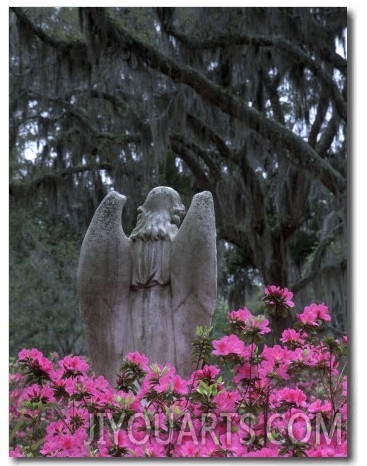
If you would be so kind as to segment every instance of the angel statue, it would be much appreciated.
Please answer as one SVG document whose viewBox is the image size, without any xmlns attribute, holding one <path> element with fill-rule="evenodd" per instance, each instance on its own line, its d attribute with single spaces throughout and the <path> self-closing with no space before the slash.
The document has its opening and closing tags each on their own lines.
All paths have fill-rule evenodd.
<svg viewBox="0 0 367 466">
<path fill-rule="evenodd" d="M 210 191 L 196 194 L 186 215 L 180 196 L 174 189 L 167 187 L 156 187 L 149 192 L 144 203 L 138 209 L 137 223 L 128 239 L 122 228 L 121 217 L 126 198 L 115 191 L 110 192 L 98 207 L 85 236 L 80 253 L 77 282 L 79 303 L 93 368 L 96 374 L 105 376 L 111 383 L 115 381 L 123 359 L 128 353 L 137 351 L 145 354 L 153 362 L 172 364 L 181 376 L 188 377 L 194 368 L 190 358 L 192 345 L 197 325 L 206 326 L 210 325 L 215 306 L 216 294 L 216 233 L 213 200 Z"/>
</svg>

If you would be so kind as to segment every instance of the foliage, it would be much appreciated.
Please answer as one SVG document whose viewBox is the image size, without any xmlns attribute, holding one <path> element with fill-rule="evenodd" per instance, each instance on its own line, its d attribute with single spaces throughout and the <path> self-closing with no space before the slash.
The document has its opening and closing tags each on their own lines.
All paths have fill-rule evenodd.
<svg viewBox="0 0 367 466">
<path fill-rule="evenodd" d="M 228 319 L 232 333 L 215 340 L 210 337 L 211 329 L 199 328 L 194 346 L 198 364 L 188 381 L 181 378 L 172 366 L 150 363 L 145 354 L 129 353 L 122 364 L 116 388 L 111 387 L 104 378 L 93 374 L 86 360 L 79 356 L 53 357 L 49 360 L 37 349 L 23 349 L 12 367 L 10 376 L 11 390 L 10 455 L 20 457 L 256 457 L 347 457 L 347 427 L 346 378 L 343 365 L 346 353 L 346 337 L 341 342 L 330 336 L 320 340 L 319 331 L 330 318 L 328 307 L 312 303 L 297 315 L 298 324 L 294 327 L 284 330 L 280 344 L 269 346 L 264 343 L 264 336 L 271 331 L 266 316 L 255 316 L 246 308 L 229 312 Z M 283 303 L 284 309 L 293 304 L 289 291 L 268 286 L 264 302 L 273 301 L 274 292 L 288 298 Z M 231 381 L 224 383 L 218 363 L 223 363 L 232 374 Z"/>
<path fill-rule="evenodd" d="M 70 230 L 68 223 L 59 218 L 54 220 L 47 215 L 47 209 L 45 205 L 38 205 L 29 209 L 25 208 L 10 212 L 10 317 L 9 322 L 10 354 L 15 355 L 23 346 L 25 341 L 29 345 L 37 346 L 46 353 L 56 351 L 64 355 L 74 351 L 84 352 L 86 350 L 76 297 L 75 280 L 80 242 L 80 238 Z"/>
</svg>

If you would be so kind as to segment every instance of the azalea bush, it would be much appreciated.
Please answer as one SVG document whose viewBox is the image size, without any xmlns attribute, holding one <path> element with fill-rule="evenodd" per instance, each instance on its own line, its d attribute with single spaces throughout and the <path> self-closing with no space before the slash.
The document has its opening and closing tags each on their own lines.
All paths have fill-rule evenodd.
<svg viewBox="0 0 367 466">
<path fill-rule="evenodd" d="M 127 354 L 114 387 L 103 377 L 94 375 L 86 359 L 79 356 L 68 356 L 61 359 L 55 354 L 47 358 L 37 349 L 23 349 L 10 370 L 10 456 L 25 457 L 256 457 L 347 457 L 347 381 L 345 373 L 347 338 L 339 340 L 327 334 L 326 327 L 331 318 L 328 307 L 323 304 L 312 304 L 296 315 L 294 327 L 285 329 L 279 342 L 272 343 L 268 316 L 287 316 L 294 306 L 292 292 L 269 285 L 263 298 L 264 315 L 254 315 L 246 308 L 228 312 L 229 334 L 215 341 L 211 336 L 211 329 L 199 328 L 192 348 L 197 367 L 188 379 L 182 378 L 172 366 L 158 364 L 139 353 Z"/>
</svg>

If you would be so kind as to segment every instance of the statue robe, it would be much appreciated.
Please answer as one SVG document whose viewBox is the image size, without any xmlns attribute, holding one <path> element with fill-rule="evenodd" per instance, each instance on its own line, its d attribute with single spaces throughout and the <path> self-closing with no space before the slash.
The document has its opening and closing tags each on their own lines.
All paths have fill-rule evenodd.
<svg viewBox="0 0 367 466">
<path fill-rule="evenodd" d="M 132 279 L 129 297 L 129 307 L 127 319 L 127 332 L 125 336 L 124 349 L 125 354 L 134 351 L 139 351 L 148 356 L 151 361 L 168 362 L 176 366 L 173 324 L 170 260 L 172 245 L 171 238 L 144 241 L 138 238 L 132 241 Z"/>
</svg>

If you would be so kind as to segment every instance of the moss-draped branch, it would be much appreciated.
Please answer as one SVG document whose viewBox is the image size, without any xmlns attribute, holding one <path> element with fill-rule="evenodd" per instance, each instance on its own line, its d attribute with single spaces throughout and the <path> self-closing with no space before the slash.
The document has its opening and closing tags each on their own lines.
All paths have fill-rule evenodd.
<svg viewBox="0 0 367 466">
<path fill-rule="evenodd" d="M 119 48 L 126 53 L 127 49 L 139 57 L 146 66 L 159 72 L 170 78 L 175 83 L 185 84 L 197 92 L 201 97 L 217 107 L 225 113 L 240 120 L 251 129 L 260 132 L 269 139 L 274 146 L 283 148 L 278 153 L 296 167 L 306 169 L 310 174 L 318 179 L 333 193 L 346 191 L 346 178 L 328 162 L 322 158 L 314 148 L 279 122 L 268 118 L 254 108 L 250 107 L 232 93 L 211 81 L 199 71 L 187 65 L 180 63 L 141 39 L 127 29 L 116 23 L 113 19 L 106 15 L 103 24 L 103 30 L 98 30 L 99 24 L 94 25 L 94 33 L 100 33 L 104 38 L 104 42 L 108 40 L 114 43 L 114 49 Z M 76 40 L 69 42 L 62 40 L 57 40 L 46 33 L 32 22 L 21 8 L 13 8 L 17 18 L 42 41 L 47 45 L 54 48 L 68 50 L 75 47 L 88 53 L 88 43 Z M 263 45 L 275 45 L 298 54 L 312 71 L 326 81 L 326 77 L 319 65 L 300 49 L 280 37 L 270 38 L 256 38 Z M 100 15 L 100 9 L 86 8 L 88 13 L 93 19 L 93 14 Z M 241 40 L 253 43 L 254 38 L 244 37 Z M 340 96 L 337 91 L 333 89 L 333 96 L 338 100 Z M 345 114 L 338 108 L 339 113 Z"/>
</svg>

